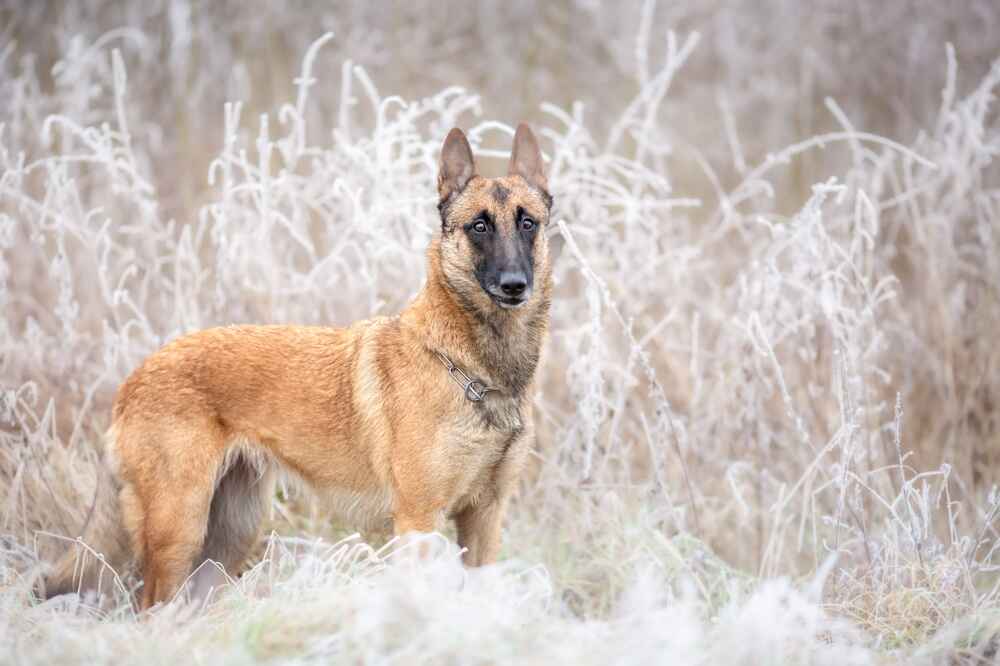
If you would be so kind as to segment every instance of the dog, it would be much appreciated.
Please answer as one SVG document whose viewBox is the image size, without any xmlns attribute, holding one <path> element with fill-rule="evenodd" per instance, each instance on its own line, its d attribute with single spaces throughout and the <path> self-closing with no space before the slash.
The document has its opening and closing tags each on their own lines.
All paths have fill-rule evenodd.
<svg viewBox="0 0 1000 666">
<path fill-rule="evenodd" d="M 108 438 L 108 467 L 103 494 L 114 494 L 118 514 L 102 514 L 89 524 L 84 538 L 114 567 L 131 566 L 142 575 L 141 609 L 171 600 L 195 568 L 208 559 L 236 572 L 255 544 L 277 471 L 297 476 L 355 524 L 370 525 L 391 520 L 396 535 L 434 531 L 444 519 L 454 519 L 465 564 L 476 567 L 497 560 L 505 511 L 533 441 L 531 388 L 548 327 L 552 285 L 547 229 L 552 205 L 538 142 L 526 124 L 515 131 L 507 176 L 494 178 L 479 177 L 468 140 L 460 129 L 451 129 L 442 146 L 438 177 L 440 229 L 427 249 L 427 279 L 423 288 L 399 315 L 364 320 L 345 328 L 280 325 L 217 327 L 182 336 L 148 357 L 117 390 Z M 68 553 L 44 582 L 46 597 L 94 584 L 100 573 Z"/>
</svg>

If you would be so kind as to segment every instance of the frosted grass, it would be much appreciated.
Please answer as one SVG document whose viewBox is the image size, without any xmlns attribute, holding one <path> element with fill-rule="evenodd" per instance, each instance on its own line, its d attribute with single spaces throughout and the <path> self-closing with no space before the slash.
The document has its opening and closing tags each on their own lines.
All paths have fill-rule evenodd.
<svg viewBox="0 0 1000 666">
<path fill-rule="evenodd" d="M 1000 370 L 996 348 L 1000 138 L 994 101 L 1000 83 L 995 8 L 973 2 L 948 25 L 936 3 L 805 14 L 778 0 L 749 11 L 712 3 L 614 9 L 569 2 L 534 17 L 529 3 L 512 3 L 508 14 L 428 4 L 419 28 L 397 26 L 358 3 L 328 14 L 184 3 L 77 3 L 51 15 L 28 6 L 15 12 L 0 47 L 0 308 L 0 657 L 30 663 L 90 663 L 314 661 L 548 663 L 942 663 L 992 654 L 998 624 L 996 399 Z M 506 527 L 503 562 L 481 571 L 463 571 L 453 544 L 440 536 L 431 561 L 418 562 L 379 534 L 350 537 L 311 498 L 282 492 L 275 500 L 268 539 L 245 573 L 202 605 L 179 602 L 138 621 L 128 597 L 136 579 L 124 571 L 105 599 L 31 599 L 32 577 L 67 546 L 98 557 L 75 539 L 94 502 L 102 437 L 115 387 L 144 356 L 183 331 L 230 322 L 344 323 L 400 309 L 421 285 L 425 248 L 436 227 L 435 170 L 440 140 L 452 125 L 465 126 L 486 172 L 496 171 L 519 117 L 532 120 L 549 161 L 559 242 L 552 333 L 538 381 L 538 446 Z M 920 18 L 917 27 L 862 40 L 874 26 L 892 25 L 901 11 Z M 572 74 L 555 54 L 570 35 L 579 48 Z M 538 65 L 525 69 L 503 53 L 528 48 Z M 795 27 L 796 40 L 769 29 L 778 14 Z M 856 49 L 838 50 L 830 31 L 861 39 Z M 459 28 L 448 42 L 434 33 L 446 16 Z M 532 106 L 508 93 L 522 79 Z M 467 49 L 463 65 L 448 49 Z"/>
</svg>

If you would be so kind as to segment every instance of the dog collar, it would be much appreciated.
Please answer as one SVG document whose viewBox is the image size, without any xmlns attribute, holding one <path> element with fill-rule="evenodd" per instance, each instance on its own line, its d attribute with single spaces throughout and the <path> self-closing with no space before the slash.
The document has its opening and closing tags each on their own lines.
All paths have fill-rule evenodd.
<svg viewBox="0 0 1000 666">
<path fill-rule="evenodd" d="M 456 365 L 443 353 L 439 351 L 436 354 L 446 368 L 451 378 L 461 387 L 466 398 L 472 402 L 479 402 L 483 401 L 489 391 L 498 391 L 498 389 L 485 385 L 483 382 L 472 378 Z"/>
</svg>

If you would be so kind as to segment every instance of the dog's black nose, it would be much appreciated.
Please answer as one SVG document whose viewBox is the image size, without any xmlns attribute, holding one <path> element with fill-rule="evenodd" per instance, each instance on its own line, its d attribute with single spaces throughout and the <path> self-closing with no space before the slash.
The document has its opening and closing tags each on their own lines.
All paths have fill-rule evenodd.
<svg viewBox="0 0 1000 666">
<path fill-rule="evenodd" d="M 527 281 L 523 272 L 505 272 L 500 275 L 500 287 L 505 295 L 513 297 L 519 296 L 523 294 L 527 286 Z"/>
</svg>

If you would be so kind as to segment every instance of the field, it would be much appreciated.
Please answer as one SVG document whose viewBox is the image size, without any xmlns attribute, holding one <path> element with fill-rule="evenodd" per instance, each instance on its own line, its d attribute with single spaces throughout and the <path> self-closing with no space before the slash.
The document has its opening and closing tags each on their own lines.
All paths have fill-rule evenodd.
<svg viewBox="0 0 1000 666">
<path fill-rule="evenodd" d="M 1000 6 L 993 0 L 794 0 L 603 3 L 593 1 L 271 3 L 259 0 L 13 2 L 0 14 L 0 663 L 376 663 L 991 664 L 1000 646 L 1000 117 Z M 380 534 L 356 534 L 307 493 L 284 486 L 274 499 L 266 537 L 244 573 L 203 605 L 174 603 L 140 618 L 129 601 L 135 578 L 107 571 L 117 591 L 101 600 L 69 595 L 42 602 L 31 594 L 35 576 L 67 548 L 98 557 L 76 538 L 92 509 L 114 389 L 145 356 L 184 331 L 236 322 L 338 324 L 399 311 L 422 285 L 426 245 L 437 229 L 436 165 L 442 138 L 453 125 L 466 129 L 486 176 L 501 173 L 515 124 L 531 122 L 546 155 L 563 249 L 556 266 L 552 326 L 535 392 L 538 442 L 505 526 L 502 562 L 481 570 L 463 570 L 452 533 L 429 537 L 434 556 L 421 560 Z"/>
</svg>

